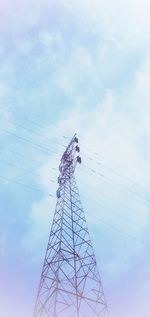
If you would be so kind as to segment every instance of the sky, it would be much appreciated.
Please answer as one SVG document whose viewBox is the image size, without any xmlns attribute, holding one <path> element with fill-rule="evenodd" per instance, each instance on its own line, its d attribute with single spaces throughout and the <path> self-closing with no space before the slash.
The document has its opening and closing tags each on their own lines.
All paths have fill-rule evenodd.
<svg viewBox="0 0 150 317">
<path fill-rule="evenodd" d="M 149 39 L 150 19 L 150 4 L 148 0 L 69 0 L 54 1 L 50 0 L 1 0 L 0 5 L 0 147 L 1 151 L 0 162 L 0 275 L 0 317 L 32 317 L 36 295 L 53 215 L 55 208 L 58 171 L 59 162 L 64 150 L 72 136 L 77 132 L 80 142 L 82 165 L 76 167 L 76 178 L 98 264 L 111 317 L 149 317 L 150 270 L 150 253 L 150 196 L 149 192 L 150 176 L 149 162 L 150 158 L 150 91 L 149 87 L 150 77 L 150 43 Z"/>
</svg>

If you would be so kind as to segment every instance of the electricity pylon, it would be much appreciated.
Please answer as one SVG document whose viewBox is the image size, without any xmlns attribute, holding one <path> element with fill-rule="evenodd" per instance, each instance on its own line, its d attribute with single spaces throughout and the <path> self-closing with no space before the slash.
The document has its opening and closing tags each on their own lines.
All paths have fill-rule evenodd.
<svg viewBox="0 0 150 317">
<path fill-rule="evenodd" d="M 74 175 L 75 170 L 77 163 L 81 163 L 81 158 L 79 155 L 80 149 L 78 145 L 78 139 L 75 135 L 64 152 L 59 167 L 60 175 L 58 179 L 59 186 L 57 192 L 57 202 L 45 258 L 40 281 L 34 313 L 34 317 L 105 317 L 107 314 L 107 307 L 94 253 L 88 230 L 86 221 Z"/>
</svg>

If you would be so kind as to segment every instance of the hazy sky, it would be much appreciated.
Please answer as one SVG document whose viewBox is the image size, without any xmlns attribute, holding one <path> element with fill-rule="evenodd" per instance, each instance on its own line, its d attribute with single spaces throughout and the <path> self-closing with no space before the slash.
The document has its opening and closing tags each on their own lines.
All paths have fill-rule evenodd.
<svg viewBox="0 0 150 317">
<path fill-rule="evenodd" d="M 44 0 L 1 0 L 0 5 L 0 146 L 1 150 L 0 163 L 0 185 L 0 255 L 1 259 L 0 272 L 0 317 L 28 317 L 32 316 L 40 275 L 56 200 L 55 193 L 57 188 L 58 166 L 64 147 L 76 131 L 79 137 L 83 164 L 77 167 L 76 177 L 87 218 L 88 224 L 102 279 L 111 317 L 149 317 L 150 271 L 150 235 L 149 231 L 150 219 L 150 196 L 149 192 L 150 176 L 149 162 L 150 158 L 150 42 L 149 38 L 150 22 L 150 4 L 148 0 L 64 0 L 60 1 Z"/>
</svg>

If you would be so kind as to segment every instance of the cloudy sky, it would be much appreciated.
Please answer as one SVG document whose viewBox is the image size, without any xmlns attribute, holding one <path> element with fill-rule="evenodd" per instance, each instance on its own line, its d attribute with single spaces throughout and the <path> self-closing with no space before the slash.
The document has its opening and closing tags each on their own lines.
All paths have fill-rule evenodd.
<svg viewBox="0 0 150 317">
<path fill-rule="evenodd" d="M 150 176 L 149 162 L 150 158 L 150 91 L 149 87 L 150 77 L 150 42 L 149 38 L 150 22 L 150 4 L 148 0 L 64 0 L 60 1 L 44 0 L 1 0 L 0 5 L 0 147 L 1 151 L 0 162 L 0 255 L 1 259 L 0 272 L 0 316 L 5 317 L 32 317 L 41 269 L 56 201 L 57 178 L 59 161 L 66 145 L 75 133 L 79 136 L 83 165 L 77 167 L 76 177 L 101 275 L 111 317 L 149 317 L 150 270 L 150 253 L 150 196 L 149 192 Z"/>
</svg>

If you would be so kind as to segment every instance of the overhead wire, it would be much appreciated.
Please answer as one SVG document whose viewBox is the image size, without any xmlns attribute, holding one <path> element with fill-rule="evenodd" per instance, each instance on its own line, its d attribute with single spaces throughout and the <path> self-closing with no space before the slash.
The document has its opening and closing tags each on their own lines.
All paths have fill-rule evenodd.
<svg viewBox="0 0 150 317">
<path fill-rule="evenodd" d="M 8 162 L 4 160 L 0 159 L 0 163 L 1 161 L 2 163 L 17 169 L 22 171 L 30 175 L 36 176 L 37 177 L 38 176 L 39 177 L 41 176 L 37 173 L 33 171 L 25 169 L 14 164 L 10 162 Z M 43 178 L 50 181 L 50 182 L 55 183 L 55 181 L 54 180 L 47 177 Z"/>
<path fill-rule="evenodd" d="M 7 162 L 1 159 L 0 158 L 0 162 L 1 162 L 17 169 L 29 174 L 31 174 L 31 175 L 40 177 L 41 176 L 37 173 L 33 172 L 33 171 L 22 168 L 16 165 L 11 163 L 12 162 Z M 104 198 L 104 196 L 110 199 L 114 202 L 116 202 L 116 201 L 113 200 L 111 196 L 101 193 L 103 196 Z M 47 177 L 48 178 L 44 178 L 48 180 L 49 180 L 49 181 L 54 183 L 55 181 Z M 127 218 L 123 217 L 118 213 L 115 213 L 119 216 L 123 218 L 128 220 Z M 132 209 L 132 212 L 135 212 L 141 215 L 141 213 L 136 211 Z M 95 190 L 99 195 L 99 193 L 95 187 L 93 188 L 95 193 Z M 84 185 L 85 184 L 82 180 L 82 182 L 79 182 Z M 24 157 L 23 158 L 31 160 L 28 158 L 23 156 Z M 57 170 L 56 169 L 52 167 L 53 170 Z M 22 154 L 21 156 L 18 152 L 17 154 L 18 154 L 22 157 Z M 128 209 L 129 211 L 129 207 L 127 207 Z M 105 208 L 104 206 L 101 207 Z M 118 203 L 118 200 L 117 202 Z M 96 203 L 97 205 L 97 202 Z"/>
<path fill-rule="evenodd" d="M 0 159 L 0 163 L 1 162 L 7 165 L 22 171 L 29 174 L 34 176 L 38 176 L 39 178 L 39 174 L 29 170 L 23 168 L 11 163 L 12 162 L 3 161 L 5 160 Z M 90 198 L 89 201 L 95 202 L 97 206 L 98 205 L 99 205 L 103 208 L 109 212 L 110 212 L 117 215 L 119 217 L 125 220 L 130 221 L 130 220 L 125 217 L 124 217 L 118 213 L 114 212 L 115 211 L 110 210 L 104 206 L 102 204 L 98 203 Z M 55 183 L 55 181 L 47 177 L 48 178 L 44 178 L 50 181 L 51 182 Z M 135 222 L 134 224 L 138 226 Z"/>
<path fill-rule="evenodd" d="M 115 170 L 105 163 L 105 160 L 104 163 L 101 159 L 101 161 L 96 161 L 95 162 L 97 165 L 97 167 L 95 167 L 94 166 L 93 171 L 96 171 L 98 174 L 98 172 L 100 168 L 100 172 L 104 167 L 108 172 L 108 170 L 112 173 L 119 176 L 119 177 L 127 180 L 133 182 L 131 183 L 136 184 L 136 182 L 133 178 L 129 177 L 129 175 L 127 172 L 124 176 L 124 174 L 119 172 L 118 169 L 118 164 L 117 166 L 117 170 Z M 138 178 L 139 181 L 140 179 L 140 183 L 143 188 L 146 188 L 145 185 L 149 187 L 150 185 L 149 181 L 147 181 L 144 179 Z M 88 160 L 93 161 L 94 161 L 91 157 L 88 157 Z M 121 172 L 125 170 L 123 165 L 121 171 Z M 84 152 L 82 152 L 82 156 L 85 157 Z M 135 175 L 134 176 L 135 178 Z"/>
<path fill-rule="evenodd" d="M 35 120 L 27 118 L 27 116 L 24 116 L 17 113 L 18 114 L 14 113 L 11 109 L 11 111 L 7 109 L 7 113 L 11 114 L 11 115 L 21 119 L 27 122 L 31 123 L 36 126 L 42 128 L 43 128 L 43 125 L 36 122 Z M 59 136 L 67 140 L 70 140 L 70 138 L 65 135 L 63 135 L 59 133 L 54 129 L 53 128 L 45 127 L 46 130 L 52 131 Z M 85 144 L 79 143 L 83 146 L 89 151 L 98 157 L 99 157 L 99 153 L 97 151 L 93 151 L 93 149 L 85 146 L 83 145 Z M 96 160 L 91 157 L 87 157 L 91 160 Z M 101 162 L 96 162 L 99 164 L 101 164 Z M 6 112 L 4 112 L 4 115 L 6 115 Z M 28 129 L 22 126 L 20 126 L 26 129 Z M 86 143 L 87 141 L 86 139 L 82 139 L 85 140 Z M 18 125 L 18 123 L 14 123 L 17 125 Z M 47 140 L 48 138 L 44 136 Z M 59 144 L 62 146 L 64 145 Z M 115 163 L 114 161 L 111 162 Z M 34 132 L 33 129 L 32 131 Z"/>
<path fill-rule="evenodd" d="M 10 183 L 13 183 L 17 185 L 22 186 L 30 190 L 32 190 L 40 193 L 45 194 L 45 192 L 41 190 L 36 187 L 31 186 L 28 184 L 26 184 L 20 181 L 18 181 L 14 179 L 13 179 L 0 175 L 0 179 L 2 179 Z M 53 195 L 47 193 L 48 196 L 53 197 Z"/>
<path fill-rule="evenodd" d="M 141 216 L 141 211 L 137 211 L 137 206 L 135 210 L 132 205 L 132 210 L 130 205 L 125 204 L 125 202 L 118 199 L 114 199 L 114 196 L 109 195 L 104 192 L 103 191 L 99 192 L 95 189 L 95 186 L 94 188 L 89 185 L 88 185 L 88 189 L 92 190 L 93 188 L 94 192 L 94 193 L 98 194 L 98 197 L 107 198 L 105 199 L 107 203 L 109 202 L 110 204 L 110 202 L 118 206 L 115 208 L 125 209 L 129 212 L 131 212 L 137 214 Z M 87 184 L 82 181 L 80 181 L 80 184 L 86 186 Z M 145 208 L 147 206 L 146 201 L 141 203 L 143 204 Z M 98 203 L 97 201 L 92 199 L 95 203 L 95 204 L 99 204 Z M 91 198 L 88 197 L 87 198 L 90 202 Z"/>
<path fill-rule="evenodd" d="M 50 155 L 50 153 L 53 153 L 59 156 L 58 152 L 51 150 L 48 149 L 50 148 L 47 148 L 28 139 L 13 133 L 6 129 L 0 129 L 1 132 L 1 130 L 17 138 L 34 146 L 40 148 L 38 149 L 42 150 L 45 155 Z M 133 194 L 137 196 L 138 200 L 139 199 L 145 200 L 146 199 L 142 197 L 144 196 L 138 195 L 140 194 L 132 190 L 129 190 L 128 186 L 127 188 L 123 185 L 119 183 L 116 182 L 116 185 L 113 179 L 113 186 L 120 186 L 120 188 L 127 190 L 129 194 L 133 195 Z M 83 165 L 84 167 L 88 169 L 88 171 L 92 171 L 91 172 L 96 174 L 96 176 L 104 177 L 104 181 L 109 182 L 107 183 L 112 183 L 112 180 L 110 178 L 106 179 L 102 173 L 95 172 L 97 171 L 93 169 L 92 169 L 85 165 Z"/>
<path fill-rule="evenodd" d="M 145 201 L 145 198 L 135 191 L 131 190 L 129 190 L 129 188 L 119 183 L 113 181 L 109 178 L 100 173 L 97 173 L 96 170 L 94 170 L 90 168 L 85 165 L 84 165 L 88 170 L 89 171 L 96 174 L 96 176 L 104 177 L 104 181 L 106 181 L 106 182 L 114 185 L 119 187 L 121 190 L 125 190 L 131 195 L 135 195 L 137 198 Z M 29 140 L 29 139 L 23 137 L 13 133 L 14 132 L 11 132 L 6 129 L 0 129 L 0 130 L 4 131 L 9 134 L 17 138 L 34 146 L 39 148 L 39 149 L 43 151 L 42 153 L 47 154 L 45 155 L 50 155 L 50 153 L 53 153 L 59 156 L 58 152 L 51 150 L 48 149 L 50 148 L 47 148 Z"/>
<path fill-rule="evenodd" d="M 118 172 L 118 169 L 119 165 L 118 161 L 114 163 L 117 163 L 115 164 L 117 168 L 117 170 L 116 170 L 108 165 L 107 163 L 106 165 L 106 161 L 105 159 L 100 159 L 100 161 L 96 160 L 98 159 L 93 159 L 93 158 L 88 156 L 88 158 L 84 153 L 83 151 L 82 154 L 83 152 L 83 157 L 87 157 L 89 161 L 90 159 L 91 163 L 92 161 L 96 163 L 97 167 L 96 168 L 97 171 L 100 167 L 101 170 L 103 167 L 108 170 L 112 173 L 118 175 L 118 176 L 133 182 L 134 185 L 135 181 L 134 182 L 133 178 L 129 177 L 128 170 L 127 173 L 124 175 L 122 172 L 123 170 L 125 173 L 125 166 L 122 165 L 121 167 L 121 173 Z M 140 181 L 142 187 L 145 188 L 145 186 L 150 186 L 150 184 L 149 180 L 147 180 L 142 177 L 143 178 L 138 178 Z M 136 178 L 136 175 L 133 175 L 134 178 Z M 104 163 L 103 161 L 104 160 Z"/>
<path fill-rule="evenodd" d="M 101 211 L 102 210 L 108 211 L 107 212 L 112 214 L 128 222 L 141 229 L 144 229 L 144 227 L 138 224 L 132 220 L 117 212 L 113 210 L 108 207 L 104 206 L 103 204 L 98 201 L 95 200 L 88 197 L 83 194 L 82 197 L 88 199 L 88 202 L 90 202 L 96 205 L 98 207 L 96 208 L 101 207 Z M 140 215 L 141 217 L 141 212 Z"/>
<path fill-rule="evenodd" d="M 114 186 L 119 187 L 119 190 L 124 191 L 126 191 L 129 195 L 134 196 L 136 196 L 137 199 L 144 201 L 150 202 L 150 200 L 140 195 L 142 194 L 138 193 L 140 192 L 134 191 L 127 186 L 126 186 L 123 184 L 116 182 L 112 179 L 108 177 L 107 177 L 103 174 L 97 173 L 96 170 L 92 170 L 92 169 L 86 166 L 87 169 L 91 172 L 96 174 L 96 177 L 100 177 L 102 178 L 103 176 L 103 181 L 109 184 Z"/>
<path fill-rule="evenodd" d="M 131 223 L 131 220 L 121 215 L 121 214 L 114 211 L 110 209 L 105 207 L 105 206 L 98 202 L 97 202 L 94 200 L 85 196 L 82 197 L 88 198 L 88 201 L 94 203 L 98 206 L 102 207 L 102 209 L 104 209 L 108 212 L 112 214 L 114 214 L 119 217 Z M 22 171 L 28 174 L 38 177 L 40 177 L 40 175 L 39 174 L 34 172 L 20 167 L 14 164 L 13 164 L 10 162 L 5 161 L 0 159 L 0 163 L 1 162 L 7 165 Z M 55 180 L 51 179 L 48 177 L 44 177 L 44 179 L 49 181 L 50 182 L 55 183 Z M 134 225 L 139 227 L 141 228 L 143 227 L 139 225 L 132 221 L 132 222 Z"/>
<path fill-rule="evenodd" d="M 23 141 L 25 141 L 35 146 L 40 148 L 43 151 L 47 151 L 59 155 L 58 153 L 42 146 L 31 141 L 26 139 L 26 138 L 16 135 L 13 133 L 5 129 L 1 129 L 1 131 L 5 132 L 14 136 L 18 138 Z M 112 225 L 108 223 L 96 216 L 93 217 L 96 217 L 102 223 L 108 226 L 114 230 L 124 234 L 133 239 L 147 246 L 148 246 L 148 244 L 144 242 L 141 241 L 132 235 L 122 230 L 117 228 L 117 227 Z M 6 181 L 14 183 L 20 186 L 23 186 L 29 189 L 37 191 L 42 193 L 45 194 L 45 192 L 33 187 L 22 182 L 7 178 L 3 176 L 0 176 L 0 178 L 6 180 Z M 26 118 L 21 117 L 23 118 L 23 119 L 39 127 L 42 127 L 34 121 Z M 96 164 L 99 165 L 104 164 L 99 161 L 94 160 L 98 163 Z M 59 135 L 62 137 L 66 139 L 69 139 L 65 136 Z M 99 155 L 97 152 L 93 152 L 94 154 L 98 156 Z M 28 129 L 22 126 L 23 129 L 28 130 L 30 129 Z M 93 158 L 90 157 L 89 158 L 92 162 Z M 93 173 L 98 173 L 94 170 L 93 168 Z M 105 177 L 102 174 L 98 176 Z M 31 159 L 26 157 L 26 159 L 32 160 Z M 48 195 L 52 197 L 54 196 L 52 195 Z M 33 133 L 37 133 L 33 131 L 32 131 Z M 43 137 L 42 135 L 39 136 Z M 46 139 L 48 139 L 47 136 Z M 90 151 L 92 150 L 90 149 L 89 149 Z M 121 216 L 119 215 L 118 215 L 119 217 Z M 31 129 L 29 130 L 31 131 Z M 22 156 L 23 158 L 23 155 Z M 92 169 L 91 170 L 92 172 Z M 123 218 L 124 220 L 124 217 Z"/>
<path fill-rule="evenodd" d="M 147 247 L 150 247 L 150 244 L 145 242 L 146 241 L 143 241 L 139 239 L 133 235 L 113 225 L 107 222 L 99 217 L 95 215 L 94 214 L 94 218 L 108 227 L 114 230 L 115 230 L 115 231 L 127 236 L 131 239 L 132 239 L 141 244 Z"/>
<path fill-rule="evenodd" d="M 59 155 L 59 153 L 55 151 L 45 147 L 37 143 L 33 142 L 30 140 L 26 138 L 16 134 L 6 129 L 0 129 L 1 132 L 4 132 L 20 140 L 28 143 L 34 146 L 35 147 L 39 148 L 39 149 L 43 150 L 43 153 L 47 155 L 50 155 L 52 153 L 57 155 L 58 157 Z"/>
<path fill-rule="evenodd" d="M 25 138 L 23 138 L 17 135 L 15 135 L 15 137 L 19 137 L 20 140 L 20 138 L 23 139 L 25 141 L 30 142 L 30 143 L 35 145 L 36 146 L 40 147 L 41 150 L 46 149 L 46 151 L 49 151 L 49 149 L 42 146 L 38 144 L 33 143 L 32 141 L 28 140 Z M 86 166 L 91 172 L 96 173 L 98 174 L 96 175 L 102 176 L 100 177 L 105 177 L 105 180 L 106 178 L 102 173 L 98 173 L 95 171 L 97 170 L 91 169 L 87 166 Z M 134 194 L 139 196 L 136 192 L 133 192 Z M 7 131 L 7 133 L 11 133 L 12 134 L 10 131 Z M 115 184 L 120 186 L 122 184 Z M 53 152 L 57 154 L 56 152 L 52 151 L 50 152 Z M 24 171 L 28 172 L 28 171 L 24 169 Z M 33 174 L 33 172 L 30 172 L 30 174 Z M 15 166 L 13 166 L 17 168 L 19 167 Z M 114 186 L 114 182 L 113 180 L 113 184 Z M 21 169 L 20 167 L 19 169 Z M 14 137 L 14 134 L 13 135 Z M 35 173 L 34 174 L 35 176 Z"/>
<path fill-rule="evenodd" d="M 99 217 L 95 215 L 94 214 L 94 218 L 98 220 L 100 222 L 109 227 L 117 232 L 118 232 L 126 236 L 128 236 L 128 238 L 132 239 L 141 244 L 145 246 L 146 246 L 150 247 L 150 245 L 147 243 L 138 239 L 133 235 L 113 225 L 105 221 Z M 2 179 L 8 182 L 13 183 L 17 185 L 21 186 L 27 189 L 44 194 L 53 198 L 54 198 L 54 195 L 49 194 L 35 187 L 33 187 L 29 185 L 19 181 L 17 181 L 13 179 L 8 178 L 0 175 L 0 179 Z"/>
<path fill-rule="evenodd" d="M 41 160 L 39 160 L 32 158 L 31 158 L 28 156 L 24 155 L 21 153 L 13 150 L 9 148 L 10 149 L 3 148 L 1 147 L 0 149 L 4 151 L 3 152 L 11 153 L 15 155 L 16 157 L 16 155 L 24 159 L 35 163 L 41 164 L 45 163 Z M 54 169 L 53 167 L 52 169 Z M 56 168 L 55 169 L 56 171 Z"/>
<path fill-rule="evenodd" d="M 98 166 L 100 166 L 100 171 L 102 171 L 102 167 L 104 167 L 108 170 L 109 170 L 120 177 L 121 177 L 130 181 L 134 183 L 132 184 L 136 184 L 136 182 L 132 179 L 134 178 L 129 177 L 127 173 L 126 175 L 118 173 L 118 170 L 117 171 L 113 169 L 113 168 L 106 164 L 106 159 L 101 160 L 103 159 L 102 158 L 101 156 L 100 158 L 98 152 L 95 152 L 91 149 L 93 148 L 87 148 L 88 151 L 90 151 L 90 153 L 94 153 L 96 156 L 96 158 L 91 157 L 93 156 L 88 156 L 84 154 L 83 150 L 81 151 L 82 155 L 82 157 L 84 157 L 91 161 L 92 162 L 94 161 L 97 165 L 97 167 L 91 168 L 89 167 L 91 166 L 87 166 L 92 172 L 97 174 L 98 175 L 103 176 L 101 172 L 99 174 Z M 149 190 L 150 182 L 146 180 L 142 178 L 143 179 L 138 179 L 140 180 L 140 184 L 144 189 Z M 119 165 L 119 163 L 115 161 L 109 160 L 111 162 L 117 166 L 117 170 Z M 141 184 L 141 180 L 143 180 L 143 183 L 147 185 L 148 186 L 146 189 L 145 185 Z M 121 171 L 123 170 L 124 172 L 124 167 L 123 165 L 121 166 L 120 164 Z M 80 144 L 81 146 L 85 147 L 81 142 Z M 97 160 L 100 159 L 99 161 Z M 103 161 L 104 160 L 104 163 Z M 85 167 L 85 164 L 84 165 Z"/>
<path fill-rule="evenodd" d="M 99 154 L 97 151 L 93 151 L 93 149 L 85 146 L 83 143 L 80 143 L 81 145 L 96 156 L 96 158 L 91 157 L 88 157 L 89 160 L 94 161 L 99 165 L 103 164 L 103 165 L 105 164 L 101 162 L 102 160 L 102 154 L 100 157 Z M 7 109 L 7 113 L 9 113 L 13 116 L 21 119 L 27 122 L 29 122 L 38 127 L 42 127 L 43 129 L 43 126 L 35 121 L 30 119 L 25 116 L 21 115 L 17 113 L 18 114 L 14 113 L 11 109 L 11 111 Z M 45 127 L 46 130 L 48 130 L 52 131 L 59 136 L 62 137 L 67 140 L 71 140 L 68 137 L 63 135 L 59 133 L 55 130 L 53 128 L 49 128 Z M 121 165 L 120 164 L 120 162 L 117 162 L 109 159 L 109 161 L 118 166 L 116 167 L 118 168 L 119 164 L 122 169 L 124 169 L 124 166 Z M 44 138 L 48 139 L 50 139 L 45 136 L 43 136 Z M 66 145 L 58 144 L 64 147 Z M 97 158 L 100 158 L 100 161 L 97 161 Z M 6 112 L 3 112 L 5 116 L 6 116 Z M 22 128 L 26 129 L 28 128 L 24 127 Z M 86 139 L 82 139 L 85 140 L 86 143 L 87 141 Z M 18 125 L 18 123 L 14 123 L 17 125 Z M 34 133 L 33 129 L 32 132 Z M 53 143 L 53 140 L 52 141 Z M 107 167 L 108 169 L 108 166 Z"/>
<path fill-rule="evenodd" d="M 31 124 L 40 128 L 43 128 L 43 126 L 35 121 L 36 120 L 30 119 L 24 116 L 17 113 L 17 114 L 12 111 L 9 111 L 7 108 L 7 113 L 9 113 L 13 116 L 17 117 L 27 122 L 31 123 Z M 59 134 L 57 131 L 52 128 L 46 127 L 44 128 L 48 131 L 52 131 L 50 132 L 54 131 L 52 132 L 58 135 L 58 136 L 63 138 L 64 139 L 70 140 L 67 136 Z M 6 112 L 5 113 L 6 115 Z"/>
<path fill-rule="evenodd" d="M 98 202 L 97 202 L 94 200 L 90 198 L 88 198 L 88 202 L 89 201 L 96 204 L 98 206 L 100 206 L 108 212 L 112 214 L 114 214 L 119 217 L 126 221 L 130 222 L 131 223 L 130 219 L 127 218 L 121 215 L 121 214 L 114 211 L 110 209 L 105 207 L 105 206 Z M 38 176 L 39 177 L 40 175 L 32 171 L 19 167 L 16 165 L 6 161 L 0 159 L 0 163 L 1 162 L 9 166 L 13 167 L 22 171 L 26 173 L 30 174 L 34 176 Z M 47 177 L 48 178 L 44 178 L 46 179 L 53 183 L 55 183 L 55 181 L 54 180 Z M 134 222 L 132 220 L 132 222 L 134 225 L 139 227 L 142 228 L 142 226 L 140 226 Z"/>
<path fill-rule="evenodd" d="M 30 132 L 36 135 L 37 136 L 38 136 L 48 141 L 56 144 L 64 148 L 66 148 L 66 145 L 62 144 L 51 139 L 45 135 L 42 134 L 36 131 L 35 131 L 32 129 L 28 127 L 23 126 L 22 124 L 18 123 L 15 122 L 15 126 L 19 127 L 25 130 L 26 131 Z M 5 118 L 1 116 L 0 117 L 1 119 L 5 121 L 11 123 L 10 119 Z"/>
<path fill-rule="evenodd" d="M 41 125 L 34 121 L 27 118 L 23 116 L 18 115 L 13 113 L 13 115 L 19 117 L 24 119 L 22 120 L 32 123 L 34 122 L 34 126 L 35 125 L 39 127 L 43 127 Z M 107 169 L 111 169 L 116 175 L 116 171 L 113 171 L 113 169 L 107 166 L 103 163 L 101 162 L 103 161 L 96 161 L 97 165 L 102 165 L 107 167 Z M 15 124 L 17 125 L 28 131 L 29 130 L 36 134 L 36 133 L 32 128 L 32 130 L 17 123 Z M 50 141 L 51 140 L 47 137 L 43 135 L 39 134 L 38 135 Z M 94 159 L 94 161 L 96 160 L 91 157 L 88 157 L 89 160 L 93 161 Z M 57 143 L 59 142 L 54 142 L 55 143 L 56 143 L 64 147 L 66 146 L 63 144 Z M 93 153 L 97 156 L 98 156 L 98 153 L 94 151 Z M 88 148 L 88 151 L 89 149 L 91 153 L 92 151 L 92 149 Z M 127 178 L 126 174 L 125 176 L 124 174 L 123 178 Z M 12 111 L 7 111 L 7 112 L 11 113 L 12 116 Z M 67 139 L 69 139 L 66 136 L 64 137 Z M 59 136 L 63 136 L 61 135 L 59 134 Z M 132 179 L 128 177 L 130 180 Z M 117 165 L 118 167 L 118 162 Z M 52 141 L 53 143 L 53 139 Z M 5 121 L 5 118 L 4 119 Z M 132 180 L 133 182 L 133 179 Z"/>
<path fill-rule="evenodd" d="M 43 127 L 43 126 L 32 120 L 27 118 L 27 117 L 22 116 L 12 112 L 12 111 L 7 110 L 7 112 L 14 116 L 22 119 L 27 122 L 29 122 L 33 124 L 38 127 Z M 29 131 L 40 136 L 40 137 L 44 137 L 45 139 L 50 140 L 49 138 L 40 134 L 32 129 L 25 127 L 22 125 L 15 122 L 15 125 L 20 127 L 26 130 L 27 131 Z M 9 122 L 11 122 L 10 119 L 4 118 L 6 117 L 1 116 L 0 118 L 1 118 L 6 121 Z M 65 136 L 58 134 L 60 136 L 64 138 L 69 140 L 70 139 L 66 136 Z M 93 160 L 92 158 L 87 156 L 87 157 L 89 160 Z M 59 144 L 60 145 L 64 147 L 65 147 L 65 145 Z M 49 131 L 49 128 L 46 127 L 46 131 L 48 129 Z M 55 133 L 56 135 L 56 130 Z M 52 141 L 53 143 L 53 140 Z"/>
<path fill-rule="evenodd" d="M 125 166 L 120 164 L 120 161 L 118 162 L 111 160 L 107 158 L 107 159 L 103 157 L 102 158 L 102 154 L 100 154 L 92 149 L 93 148 L 88 148 L 82 143 L 79 144 L 82 146 L 84 147 L 82 148 L 88 149 L 86 150 L 91 152 L 89 153 L 93 153 L 96 157 L 91 156 L 83 154 L 85 153 L 83 151 L 82 153 L 83 157 L 86 157 L 89 161 L 94 162 L 95 162 L 97 166 L 96 170 L 98 173 L 98 166 L 102 168 L 103 167 L 104 167 L 108 170 L 109 170 L 114 173 L 119 175 L 119 177 L 122 177 L 127 179 L 135 183 L 135 182 L 132 178 L 128 176 L 128 170 L 127 173 L 125 175 L 123 174 L 118 173 L 118 167 L 120 167 L 121 171 L 125 171 Z M 144 186 L 143 187 L 144 189 L 145 185 L 149 187 L 150 186 L 150 182 L 142 177 L 143 178 L 137 178 L 140 180 L 140 184 L 142 182 L 144 183 L 140 185 Z M 116 166 L 117 167 L 117 171 L 113 169 L 113 168 L 106 164 L 106 161 L 110 162 L 111 164 Z M 86 143 L 88 141 L 84 139 Z M 135 178 L 135 175 L 134 176 Z"/>
</svg>

